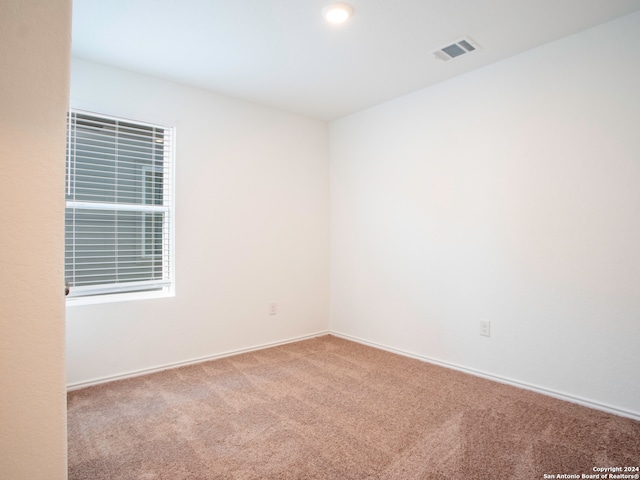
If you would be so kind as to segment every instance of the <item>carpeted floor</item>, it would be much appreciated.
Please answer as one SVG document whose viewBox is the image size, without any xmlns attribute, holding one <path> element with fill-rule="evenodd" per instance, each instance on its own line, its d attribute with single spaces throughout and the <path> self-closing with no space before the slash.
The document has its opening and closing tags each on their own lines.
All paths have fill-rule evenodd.
<svg viewBox="0 0 640 480">
<path fill-rule="evenodd" d="M 594 474 L 593 467 L 640 466 L 640 422 L 590 409 L 329 336 L 70 392 L 68 398 L 69 480 L 296 479 L 543 479 L 545 475 Z"/>
</svg>

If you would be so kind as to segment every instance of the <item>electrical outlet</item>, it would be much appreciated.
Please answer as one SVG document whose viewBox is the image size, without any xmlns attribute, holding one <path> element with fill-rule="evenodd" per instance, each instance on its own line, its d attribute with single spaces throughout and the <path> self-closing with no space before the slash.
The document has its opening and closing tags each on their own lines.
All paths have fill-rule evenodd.
<svg viewBox="0 0 640 480">
<path fill-rule="evenodd" d="M 268 307 L 269 315 L 276 315 L 277 313 L 277 303 L 275 302 L 270 302 Z"/>
<path fill-rule="evenodd" d="M 485 320 L 481 320 L 480 323 L 480 335 L 489 337 L 490 335 L 490 323 L 492 322 Z"/>
</svg>

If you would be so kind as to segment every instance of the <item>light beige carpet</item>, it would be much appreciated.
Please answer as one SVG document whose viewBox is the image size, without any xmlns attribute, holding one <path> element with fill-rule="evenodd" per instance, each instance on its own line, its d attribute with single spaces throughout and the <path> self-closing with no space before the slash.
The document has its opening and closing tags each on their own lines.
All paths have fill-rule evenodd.
<svg viewBox="0 0 640 480">
<path fill-rule="evenodd" d="M 296 479 L 543 479 L 545 474 L 593 474 L 593 467 L 640 466 L 640 422 L 615 416 L 329 336 L 309 340 L 71 392 L 68 397 L 69 480 Z"/>
</svg>

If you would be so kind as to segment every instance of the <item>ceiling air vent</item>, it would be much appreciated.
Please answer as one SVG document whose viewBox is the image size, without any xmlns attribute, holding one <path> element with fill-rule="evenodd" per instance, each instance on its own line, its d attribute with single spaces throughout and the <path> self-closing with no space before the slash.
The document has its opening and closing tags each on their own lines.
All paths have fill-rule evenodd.
<svg viewBox="0 0 640 480">
<path fill-rule="evenodd" d="M 466 37 L 451 44 L 436 50 L 433 53 L 437 58 L 444 61 L 448 61 L 452 59 L 472 52 L 481 48 L 476 42 L 467 37 Z"/>
</svg>

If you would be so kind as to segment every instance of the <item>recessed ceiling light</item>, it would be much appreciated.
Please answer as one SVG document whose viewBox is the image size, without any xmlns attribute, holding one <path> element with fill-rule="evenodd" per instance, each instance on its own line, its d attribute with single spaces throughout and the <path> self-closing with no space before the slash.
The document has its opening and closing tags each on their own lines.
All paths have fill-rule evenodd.
<svg viewBox="0 0 640 480">
<path fill-rule="evenodd" d="M 335 3 L 325 7 L 322 12 L 323 16 L 328 22 L 337 24 L 342 23 L 349 19 L 353 14 L 353 7 L 345 3 Z"/>
</svg>

